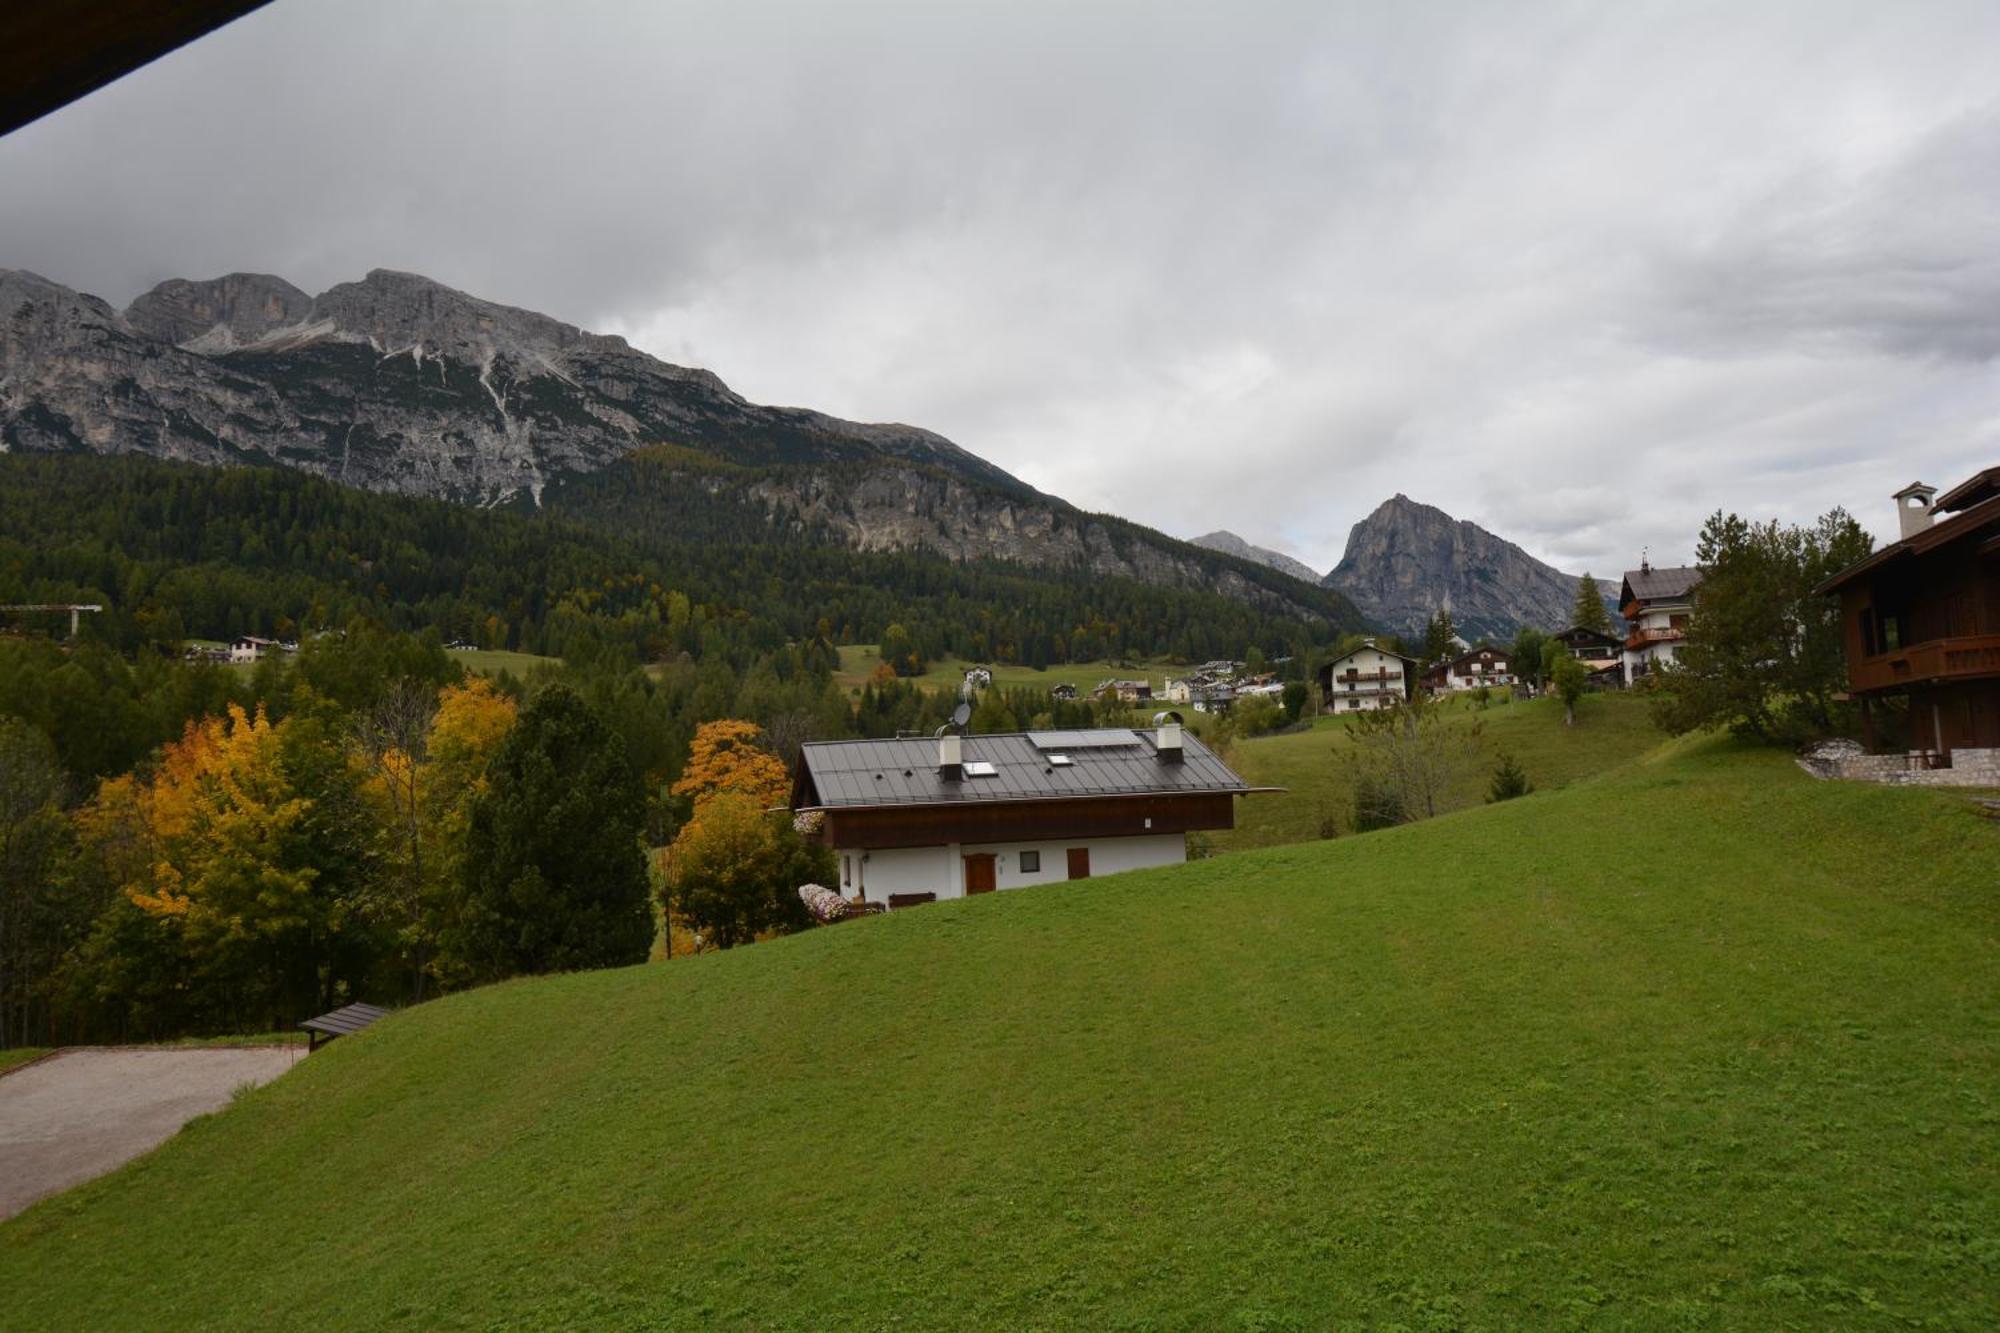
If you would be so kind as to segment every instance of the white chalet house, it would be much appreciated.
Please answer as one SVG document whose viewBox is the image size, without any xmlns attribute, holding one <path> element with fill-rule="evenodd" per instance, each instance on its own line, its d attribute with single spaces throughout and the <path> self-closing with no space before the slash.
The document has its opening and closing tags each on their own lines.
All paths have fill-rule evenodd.
<svg viewBox="0 0 2000 1333">
<path fill-rule="evenodd" d="M 800 827 L 835 851 L 842 897 L 896 907 L 1183 862 L 1188 831 L 1233 828 L 1234 799 L 1253 790 L 1175 720 L 1163 718 L 1151 729 L 1097 729 L 904 739 L 810 742 L 804 745 L 794 775 L 792 806 Z"/>
<path fill-rule="evenodd" d="M 295 651 L 295 644 L 248 635 L 241 635 L 232 640 L 228 653 L 228 660 L 233 663 L 248 663 L 258 661 L 274 653 Z"/>
<path fill-rule="evenodd" d="M 1694 592 L 1700 580 L 1699 567 L 1676 567 L 1656 568 L 1643 561 L 1640 569 L 1625 572 L 1620 595 L 1621 612 L 1629 626 L 1622 655 L 1624 678 L 1628 685 L 1652 672 L 1659 665 L 1674 662 L 1693 609 Z"/>
<path fill-rule="evenodd" d="M 1371 639 L 1352 651 L 1322 666 L 1319 673 L 1319 683 L 1326 710 L 1332 714 L 1390 708 L 1408 700 L 1420 664 L 1414 660 L 1380 647 Z"/>
</svg>

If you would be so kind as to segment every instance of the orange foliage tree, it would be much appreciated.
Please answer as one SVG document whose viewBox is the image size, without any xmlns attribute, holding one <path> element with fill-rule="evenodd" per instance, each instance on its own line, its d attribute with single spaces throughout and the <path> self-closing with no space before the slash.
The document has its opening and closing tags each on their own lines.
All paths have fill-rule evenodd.
<svg viewBox="0 0 2000 1333">
<path fill-rule="evenodd" d="M 691 798 L 698 811 L 702 803 L 723 792 L 740 794 L 766 808 L 783 805 L 789 796 L 789 776 L 783 763 L 765 747 L 762 731 L 756 724 L 744 720 L 726 719 L 702 724 L 695 735 L 683 776 L 670 788 L 673 794 Z"/>
<path fill-rule="evenodd" d="M 264 996 L 270 1021 L 293 1017 L 316 998 L 313 955 L 316 944 L 342 929 L 348 906 L 320 884 L 311 824 L 314 802 L 299 794 L 285 768 L 280 729 L 268 722 L 261 708 L 253 715 L 233 704 L 227 716 L 189 723 L 181 739 L 163 746 L 155 772 L 144 780 L 129 775 L 105 782 L 77 822 L 119 887 L 140 912 L 177 936 L 207 974 L 236 977 L 244 992 Z"/>
</svg>

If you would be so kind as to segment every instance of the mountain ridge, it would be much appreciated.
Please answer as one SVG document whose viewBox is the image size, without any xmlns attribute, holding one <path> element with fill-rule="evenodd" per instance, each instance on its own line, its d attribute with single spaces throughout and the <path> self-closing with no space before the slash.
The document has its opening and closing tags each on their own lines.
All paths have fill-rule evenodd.
<svg viewBox="0 0 2000 1333">
<path fill-rule="evenodd" d="M 960 560 L 991 558 L 1227 593 L 1279 614 L 1349 626 L 1360 619 L 1341 594 L 1107 515 L 1090 515 L 1036 488 L 940 435 L 900 423 L 855 423 L 809 409 L 751 404 L 710 370 L 672 365 L 634 349 L 620 336 L 592 333 L 545 315 L 472 296 L 420 275 L 380 269 L 312 296 L 277 275 L 245 273 L 161 283 L 118 312 L 105 301 L 22 270 L 0 270 L 0 451 L 130 453 L 211 465 L 281 465 L 364 489 L 478 505 L 541 504 L 545 492 L 655 446 L 681 447 L 759 472 L 757 481 L 704 479 L 717 490 L 742 485 L 778 526 L 804 513 L 859 549 L 919 548 Z"/>
<path fill-rule="evenodd" d="M 1274 550 L 1253 544 L 1237 534 L 1226 529 L 1219 529 L 1190 539 L 1190 544 L 1253 561 L 1308 582 L 1321 583 L 1323 575 L 1295 558 Z"/>
<path fill-rule="evenodd" d="M 1567 574 L 1528 554 L 1523 548 L 1483 528 L 1398 492 L 1353 526 L 1340 563 L 1324 577 L 1323 583 L 1344 593 L 1374 624 L 1404 634 L 1421 634 L 1425 622 L 1439 609 L 1449 609 L 1459 632 L 1467 638 L 1508 637 L 1524 625 L 1553 631 L 1571 624 L 1580 576 Z M 1615 602 L 1607 595 L 1606 604 L 1615 616 Z"/>
</svg>

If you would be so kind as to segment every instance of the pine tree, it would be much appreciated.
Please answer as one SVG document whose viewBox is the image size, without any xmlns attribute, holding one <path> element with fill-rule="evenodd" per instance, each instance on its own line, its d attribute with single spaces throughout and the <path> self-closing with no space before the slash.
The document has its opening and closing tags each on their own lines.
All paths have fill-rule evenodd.
<svg viewBox="0 0 2000 1333">
<path fill-rule="evenodd" d="M 1427 621 L 1424 637 L 1424 661 L 1428 665 L 1447 659 L 1453 655 L 1456 630 L 1448 608 L 1441 608 Z"/>
<path fill-rule="evenodd" d="M 466 839 L 464 919 L 448 934 L 447 947 L 480 979 L 641 962 L 649 951 L 654 930 L 641 837 L 645 795 L 617 737 L 577 694 L 564 685 L 550 685 L 532 698 L 494 757 L 487 790 L 472 805 Z"/>
<path fill-rule="evenodd" d="M 1487 798 L 1487 803 L 1496 803 L 1526 795 L 1532 790 L 1532 785 L 1525 772 L 1510 753 L 1502 751 L 1490 781 Z"/>
<path fill-rule="evenodd" d="M 1609 616 L 1603 601 L 1598 581 L 1587 571 L 1579 580 L 1572 618 L 1573 626 L 1608 634 L 1610 630 Z"/>
</svg>

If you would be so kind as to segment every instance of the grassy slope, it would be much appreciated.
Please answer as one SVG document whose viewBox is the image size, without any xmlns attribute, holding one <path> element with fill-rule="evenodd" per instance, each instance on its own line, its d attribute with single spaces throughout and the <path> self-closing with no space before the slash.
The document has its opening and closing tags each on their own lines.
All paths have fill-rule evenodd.
<svg viewBox="0 0 2000 1333">
<path fill-rule="evenodd" d="M 0 1073 L 33 1061 L 48 1053 L 50 1048 L 38 1047 L 17 1047 L 15 1048 L 0 1049 Z"/>
<path fill-rule="evenodd" d="M 1563 1326 L 1989 1326 L 2000 1318 L 1999 829 L 1950 794 L 1811 783 L 1785 757 L 1705 742 L 1557 791 L 1383 833 L 933 907 L 695 960 L 489 988 L 424 1007 L 336 1045 L 130 1167 L 0 1225 L 0 1281 L 11 1327 L 721 1325 L 784 1328 L 903 1325 L 1239 1328 Z"/>
<path fill-rule="evenodd" d="M 1645 699 L 1635 694 L 1591 694 L 1579 703 L 1575 726 L 1564 726 L 1561 704 L 1553 699 L 1495 703 L 1478 710 L 1464 697 L 1451 701 L 1453 722 L 1461 726 L 1478 725 L 1480 739 L 1477 756 L 1466 764 L 1451 797 L 1452 808 L 1481 804 L 1502 749 L 1516 758 L 1537 790 L 1547 790 L 1598 773 L 1647 753 L 1665 738 L 1653 725 Z M 1252 785 L 1282 786 L 1286 794 L 1257 796 L 1239 804 L 1237 829 L 1212 836 L 1215 847 L 1230 850 L 1298 842 L 1317 838 L 1322 810 L 1332 810 L 1343 833 L 1351 830 L 1355 750 L 1347 736 L 1353 718 L 1322 716 L 1307 730 L 1236 743 L 1229 758 Z"/>
</svg>

